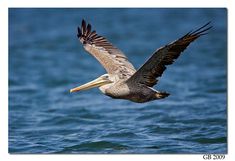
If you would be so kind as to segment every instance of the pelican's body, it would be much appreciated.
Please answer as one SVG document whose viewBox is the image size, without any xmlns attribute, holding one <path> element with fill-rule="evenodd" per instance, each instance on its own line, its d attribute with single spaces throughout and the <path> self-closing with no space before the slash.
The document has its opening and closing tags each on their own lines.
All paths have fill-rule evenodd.
<svg viewBox="0 0 235 161">
<path fill-rule="evenodd" d="M 83 19 L 81 29 L 78 26 L 78 37 L 85 49 L 87 51 L 97 59 L 106 70 L 108 73 L 103 75 L 96 79 L 90 82 L 78 87 L 71 89 L 70 92 L 73 92 L 87 89 L 95 87 L 99 87 L 102 93 L 113 98 L 120 99 L 126 99 L 135 102 L 141 103 L 164 98 L 168 96 L 169 94 L 165 92 L 160 92 L 152 88 L 157 82 L 157 78 L 160 77 L 166 68 L 166 65 L 172 64 L 176 58 L 180 55 L 181 52 L 185 50 L 188 45 L 202 35 L 206 34 L 205 32 L 209 30 L 212 27 L 207 27 L 209 23 L 194 31 L 188 33 L 179 39 L 163 47 L 158 49 L 152 56 L 140 69 L 136 70 L 132 64 L 128 61 L 126 56 L 117 48 L 107 41 L 107 39 L 101 36 L 97 36 L 96 31 L 91 31 L 91 24 L 86 25 L 86 23 Z"/>
<path fill-rule="evenodd" d="M 136 84 L 138 85 L 133 87 L 131 84 L 126 83 L 126 80 L 120 79 L 116 81 L 109 76 L 109 80 L 114 80 L 113 82 L 99 87 L 100 91 L 106 95 L 117 99 L 125 99 L 140 103 L 149 101 L 162 98 L 168 96 L 168 94 L 163 92 L 161 93 L 152 88 L 141 84 Z M 101 77 L 105 76 L 106 78 L 108 75 L 107 76 L 106 74 Z"/>
</svg>

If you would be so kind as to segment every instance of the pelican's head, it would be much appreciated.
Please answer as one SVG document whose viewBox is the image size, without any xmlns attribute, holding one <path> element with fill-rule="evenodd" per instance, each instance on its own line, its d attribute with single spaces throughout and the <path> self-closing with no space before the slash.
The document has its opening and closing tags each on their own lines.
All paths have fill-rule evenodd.
<svg viewBox="0 0 235 161">
<path fill-rule="evenodd" d="M 112 82 L 109 76 L 109 74 L 105 74 L 92 81 L 80 86 L 74 88 L 70 90 L 71 94 L 73 92 L 81 91 L 79 90 L 85 90 L 96 87 L 100 87 L 105 85 L 113 83 L 113 80 Z"/>
</svg>

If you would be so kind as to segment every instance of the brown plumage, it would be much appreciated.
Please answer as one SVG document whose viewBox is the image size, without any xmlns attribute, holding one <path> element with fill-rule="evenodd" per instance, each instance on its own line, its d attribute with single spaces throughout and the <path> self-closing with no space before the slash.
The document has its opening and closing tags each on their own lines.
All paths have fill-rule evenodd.
<svg viewBox="0 0 235 161">
<path fill-rule="evenodd" d="M 96 31 L 91 31 L 91 26 L 89 23 L 86 27 L 86 23 L 84 20 L 82 21 L 81 30 L 78 26 L 78 33 L 77 35 L 79 39 L 83 45 L 85 49 L 86 50 L 91 54 L 99 61 L 109 74 L 117 74 L 121 77 L 125 76 L 126 72 L 129 72 L 131 75 L 136 71 L 132 64 L 128 61 L 126 56 L 116 47 L 111 44 L 105 37 L 97 35 Z M 122 72 L 123 73 L 125 74 L 123 76 Z"/>
<path fill-rule="evenodd" d="M 151 58 L 147 60 L 145 64 L 140 68 L 136 71 L 132 64 L 128 61 L 126 56 L 117 48 L 110 43 L 106 38 L 97 34 L 96 31 L 92 31 L 90 23 L 87 26 L 84 20 L 82 21 L 81 30 L 78 26 L 78 32 L 77 36 L 87 52 L 94 56 L 101 64 L 105 69 L 108 72 L 97 79 L 91 82 L 76 88 L 72 89 L 71 92 L 87 89 L 94 87 L 98 87 L 103 93 L 113 98 L 123 99 L 127 99 L 136 102 L 145 102 L 163 98 L 167 97 L 169 94 L 165 92 L 160 92 L 150 87 L 152 87 L 157 84 L 158 78 L 162 75 L 166 68 L 166 66 L 172 64 L 179 56 L 188 46 L 192 42 L 201 36 L 207 34 L 207 31 L 213 26 L 209 26 L 210 22 L 201 27 L 194 31 L 188 33 L 183 36 L 177 40 L 162 47 L 155 51 Z"/>
<path fill-rule="evenodd" d="M 175 41 L 163 47 L 162 47 L 155 51 L 151 58 L 129 79 L 128 82 L 136 82 L 144 84 L 150 87 L 152 87 L 156 84 L 158 80 L 155 78 L 161 77 L 161 76 L 165 70 L 167 65 L 169 65 L 173 63 L 175 59 L 177 59 L 183 51 L 187 48 L 189 44 L 201 36 L 207 34 L 206 31 L 207 31 L 213 26 L 207 26 L 211 23 L 209 22 L 200 28 L 192 32 L 190 32 L 186 34 L 182 37 Z"/>
</svg>

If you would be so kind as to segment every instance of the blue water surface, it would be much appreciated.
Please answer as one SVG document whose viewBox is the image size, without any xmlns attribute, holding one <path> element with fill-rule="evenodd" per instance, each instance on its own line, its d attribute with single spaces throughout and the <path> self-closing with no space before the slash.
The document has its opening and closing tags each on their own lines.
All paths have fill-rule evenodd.
<svg viewBox="0 0 235 161">
<path fill-rule="evenodd" d="M 222 153 L 227 153 L 227 13 L 226 9 L 80 9 L 18 9 L 10 8 L 9 13 L 9 153 L 127 153 L 134 154 L 138 153 L 169 154 Z M 69 93 L 69 89 L 92 80 L 105 73 L 104 69 L 91 55 L 86 53 L 76 36 L 77 28 L 83 18 L 92 24 L 93 28 L 100 34 L 104 36 L 123 51 L 136 68 L 142 65 L 156 49 L 182 36 L 189 31 L 211 21 L 213 28 L 208 35 L 202 37 L 190 45 L 174 64 L 168 67 L 155 88 L 161 91 L 168 91 L 171 95 L 165 99 L 142 104 L 133 103 L 126 100 L 116 100 L 102 94 L 97 88 L 77 93 Z"/>
</svg>

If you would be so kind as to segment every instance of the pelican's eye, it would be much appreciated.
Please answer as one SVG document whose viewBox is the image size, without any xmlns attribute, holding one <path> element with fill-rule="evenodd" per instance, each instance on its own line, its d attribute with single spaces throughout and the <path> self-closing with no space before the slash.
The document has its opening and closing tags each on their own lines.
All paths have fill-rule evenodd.
<svg viewBox="0 0 235 161">
<path fill-rule="evenodd" d="M 103 78 L 108 79 L 109 79 L 109 76 L 108 75 L 104 75 Z"/>
</svg>

